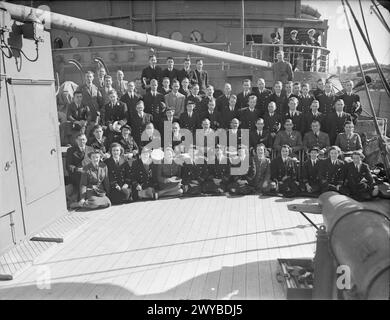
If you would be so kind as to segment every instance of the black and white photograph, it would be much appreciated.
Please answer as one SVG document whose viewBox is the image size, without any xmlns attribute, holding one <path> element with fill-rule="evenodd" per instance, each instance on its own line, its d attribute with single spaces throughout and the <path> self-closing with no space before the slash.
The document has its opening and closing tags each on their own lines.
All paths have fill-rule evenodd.
<svg viewBox="0 0 390 320">
<path fill-rule="evenodd" d="M 259 312 L 253 301 L 276 300 L 390 300 L 390 2 L 381 0 L 221 0 L 209 1 L 175 0 L 27 1 L 0 1 L 0 300 L 132 300 L 135 319 L 181 319 L 228 318 L 251 319 L 250 312 Z"/>
</svg>

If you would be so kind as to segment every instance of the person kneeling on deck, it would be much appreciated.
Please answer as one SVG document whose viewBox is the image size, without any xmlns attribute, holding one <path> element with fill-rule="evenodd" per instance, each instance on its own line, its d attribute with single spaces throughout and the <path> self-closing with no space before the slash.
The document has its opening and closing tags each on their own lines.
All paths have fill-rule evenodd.
<svg viewBox="0 0 390 320">
<path fill-rule="evenodd" d="M 309 159 L 303 164 L 302 171 L 302 191 L 307 193 L 311 196 L 318 196 L 321 188 L 320 189 L 319 169 L 320 161 L 318 158 L 320 151 L 319 147 L 311 147 L 308 151 Z"/>
<path fill-rule="evenodd" d="M 145 149 L 141 152 L 141 157 L 137 159 L 133 162 L 131 167 L 130 174 L 132 186 L 132 192 L 133 200 L 144 199 L 157 199 L 155 187 L 155 183 L 153 177 L 153 173 L 154 165 L 151 158 L 151 150 Z"/>
<path fill-rule="evenodd" d="M 111 206 L 111 201 L 106 195 L 110 189 L 107 166 L 101 160 L 101 154 L 99 150 L 94 150 L 88 154 L 89 158 L 91 159 L 91 163 L 87 164 L 83 169 L 81 176 L 80 187 L 80 197 L 79 206 L 83 208 L 89 209 L 93 209 L 104 208 Z"/>
<path fill-rule="evenodd" d="M 328 191 L 334 191 L 339 192 L 344 180 L 344 162 L 338 158 L 341 152 L 340 148 L 337 146 L 333 146 L 329 148 L 329 158 L 321 161 L 319 169 L 319 174 L 321 190 L 321 193 Z"/>
<path fill-rule="evenodd" d="M 349 196 L 358 201 L 365 201 L 370 200 L 374 197 L 378 195 L 378 188 L 374 185 L 374 181 L 368 165 L 368 164 L 362 162 L 364 156 L 362 152 L 358 151 L 354 151 L 352 154 L 352 162 L 345 164 L 345 180 L 344 187 L 342 187 L 342 193 Z"/>
<path fill-rule="evenodd" d="M 203 156 L 199 154 L 199 150 L 191 149 L 189 153 L 188 158 L 184 160 L 183 166 L 181 171 L 182 175 L 184 193 L 189 196 L 196 196 L 202 194 L 202 185 L 205 179 L 207 167 L 207 164 Z"/>
<path fill-rule="evenodd" d="M 157 164 L 156 173 L 156 179 L 158 183 L 158 187 L 157 198 L 166 197 L 181 196 L 183 193 L 182 187 L 181 172 L 181 166 L 177 164 L 174 160 L 174 152 L 172 148 L 166 148 L 164 154 L 164 158 L 162 163 Z"/>
<path fill-rule="evenodd" d="M 253 177 L 253 168 L 249 160 L 249 156 L 246 152 L 247 150 L 245 146 L 241 146 L 236 154 L 234 151 L 230 154 L 229 160 L 230 166 L 230 182 L 227 187 L 228 191 L 231 195 L 247 195 L 253 192 L 254 189 L 251 184 Z"/>
<path fill-rule="evenodd" d="M 280 156 L 272 160 L 271 165 L 271 179 L 273 183 L 271 183 L 271 192 L 276 192 L 280 194 L 285 197 L 292 197 L 297 196 L 299 192 L 298 175 L 298 166 L 296 158 L 292 158 L 289 156 L 291 152 L 291 147 L 288 145 L 283 145 L 281 148 Z"/>
<path fill-rule="evenodd" d="M 124 150 L 122 146 L 118 143 L 113 143 L 110 148 L 111 153 L 112 157 L 105 160 L 108 170 L 108 174 L 110 186 L 109 198 L 113 204 L 118 204 L 125 203 L 129 201 L 131 196 L 131 190 L 130 185 L 131 181 L 130 176 L 130 167 L 128 161 L 125 160 L 124 156 Z"/>
<path fill-rule="evenodd" d="M 257 193 L 266 193 L 270 191 L 271 165 L 270 159 L 266 155 L 266 148 L 264 144 L 258 144 L 256 148 L 255 154 L 253 160 L 254 175 L 253 184 Z"/>
</svg>

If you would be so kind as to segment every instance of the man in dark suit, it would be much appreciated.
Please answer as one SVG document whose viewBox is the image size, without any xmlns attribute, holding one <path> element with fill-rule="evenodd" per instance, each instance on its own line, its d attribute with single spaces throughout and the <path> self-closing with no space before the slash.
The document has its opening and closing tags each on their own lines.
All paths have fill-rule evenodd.
<svg viewBox="0 0 390 320">
<path fill-rule="evenodd" d="M 344 108 L 346 113 L 349 113 L 352 117 L 354 124 L 356 124 L 357 117 L 362 113 L 362 108 L 360 102 L 360 98 L 358 94 L 352 92 L 353 90 L 353 81 L 350 80 L 345 83 L 345 89 L 343 90 L 341 95 L 339 96 L 344 102 L 345 107 Z"/>
<path fill-rule="evenodd" d="M 111 129 L 112 131 L 112 124 L 116 121 L 120 121 L 122 125 L 126 124 L 128 119 L 128 111 L 127 106 L 125 103 L 118 100 L 117 91 L 113 90 L 109 92 L 109 96 L 110 102 L 105 105 L 102 110 L 101 116 L 103 125 Z"/>
<path fill-rule="evenodd" d="M 172 85 L 174 80 L 179 80 L 179 69 L 178 71 L 175 67 L 174 69 L 174 60 L 172 57 L 168 57 L 166 61 L 167 65 L 167 68 L 162 71 L 162 77 L 168 77 L 170 81 L 171 87 Z"/>
<path fill-rule="evenodd" d="M 273 183 L 272 189 L 286 197 L 292 197 L 298 195 L 299 191 L 298 174 L 298 167 L 296 159 L 289 156 L 290 152 L 290 147 L 287 145 L 283 145 L 281 148 L 281 155 L 271 161 L 271 180 Z"/>
<path fill-rule="evenodd" d="M 215 99 L 213 95 L 214 95 L 214 88 L 212 85 L 208 85 L 206 89 L 206 95 L 204 96 L 200 105 L 200 109 L 199 110 L 201 119 L 204 119 L 205 115 L 208 111 L 208 106 L 210 101 Z"/>
<path fill-rule="evenodd" d="M 197 59 L 196 62 L 196 68 L 191 74 L 190 79 L 191 85 L 198 84 L 199 86 L 200 94 L 204 94 L 208 85 L 208 75 L 207 71 L 203 70 L 203 60 L 201 59 Z"/>
<path fill-rule="evenodd" d="M 321 78 L 317 80 L 317 85 L 316 89 L 312 91 L 312 95 L 314 96 L 314 99 L 319 100 L 319 99 L 324 93 L 324 82 Z"/>
<path fill-rule="evenodd" d="M 151 114 L 147 113 L 144 112 L 144 103 L 141 99 L 137 104 L 136 108 L 137 112 L 135 116 L 131 118 L 131 123 L 130 123 L 132 130 L 133 136 L 136 143 L 139 147 L 141 144 L 141 136 L 145 129 L 147 124 L 153 122 L 153 118 Z"/>
<path fill-rule="evenodd" d="M 189 130 L 194 134 L 195 134 L 195 130 L 200 127 L 200 119 L 198 114 L 194 112 L 195 104 L 194 102 L 190 101 L 187 104 L 186 108 L 186 112 L 182 113 L 180 116 L 179 121 L 181 128 Z"/>
<path fill-rule="evenodd" d="M 300 132 L 303 137 L 304 131 L 304 114 L 301 112 L 297 110 L 298 103 L 298 99 L 295 97 L 291 97 L 288 102 L 289 110 L 285 115 L 284 118 L 284 123 L 286 119 L 291 119 L 293 123 L 293 130 L 298 131 Z"/>
<path fill-rule="evenodd" d="M 288 53 L 289 57 L 289 61 L 292 67 L 292 71 L 296 71 L 295 70 L 297 66 L 299 54 L 301 51 L 301 49 L 296 47 L 287 47 L 286 49 Z M 296 45 L 300 45 L 300 41 L 297 37 L 298 31 L 293 29 L 290 33 L 290 38 L 288 38 L 283 42 L 286 44 Z"/>
<path fill-rule="evenodd" d="M 224 88 L 224 94 L 217 98 L 216 101 L 216 110 L 219 112 L 223 112 L 225 109 L 229 104 L 230 97 L 232 93 L 230 92 L 232 91 L 231 84 L 229 83 L 225 83 Z"/>
<path fill-rule="evenodd" d="M 237 96 L 231 93 L 228 104 L 224 106 L 220 112 L 221 112 L 222 122 L 221 127 L 225 129 L 229 129 L 232 119 L 237 118 L 239 117 L 239 113 L 236 106 L 237 98 Z"/>
<path fill-rule="evenodd" d="M 157 91 L 158 85 L 158 83 L 156 79 L 152 79 L 150 82 L 150 91 L 146 93 L 143 100 L 146 113 L 151 114 L 156 125 L 157 127 L 159 123 L 160 122 L 163 115 L 164 114 L 166 105 L 165 104 L 164 95 L 163 95 Z"/>
<path fill-rule="evenodd" d="M 60 135 L 61 145 L 70 145 L 74 144 L 75 140 L 77 134 L 81 132 L 85 133 L 88 124 L 91 120 L 91 113 L 90 108 L 86 105 L 82 104 L 82 91 L 76 90 L 73 97 L 73 102 L 70 103 L 67 108 L 67 121 L 60 124 Z"/>
<path fill-rule="evenodd" d="M 178 79 L 181 84 L 183 80 L 183 79 L 188 78 L 186 79 L 190 80 L 192 71 L 191 68 L 191 63 L 190 58 L 185 58 L 184 61 L 183 69 L 179 71 L 178 75 Z"/>
<path fill-rule="evenodd" d="M 325 120 L 325 116 L 320 112 L 318 111 L 319 107 L 319 103 L 318 100 L 313 100 L 313 101 L 310 108 L 311 108 L 311 112 L 308 112 L 304 114 L 304 133 L 306 133 L 311 130 L 311 125 L 314 120 L 315 120 L 319 121 L 322 127 L 324 127 Z"/>
<path fill-rule="evenodd" d="M 262 118 L 258 118 L 256 122 L 256 130 L 252 130 L 249 137 L 250 139 L 250 151 L 256 150 L 258 144 L 264 144 L 266 148 L 271 148 L 270 141 L 270 137 L 269 132 L 264 129 L 264 121 Z"/>
<path fill-rule="evenodd" d="M 237 108 L 238 110 L 242 110 L 248 107 L 249 105 L 249 97 L 255 94 L 252 92 L 251 85 L 251 80 L 249 79 L 244 79 L 243 82 L 242 87 L 243 85 L 243 91 L 238 94 L 237 97 Z"/>
<path fill-rule="evenodd" d="M 92 147 L 95 150 L 99 150 L 103 161 L 109 158 L 110 157 L 109 150 L 112 140 L 110 141 L 107 137 L 103 135 L 103 127 L 100 125 L 95 125 L 93 129 L 93 133 L 94 137 L 90 139 L 87 143 L 87 145 Z"/>
<path fill-rule="evenodd" d="M 272 93 L 271 90 L 265 88 L 265 81 L 262 77 L 257 80 L 257 87 L 252 88 L 253 93 L 257 96 L 257 103 L 256 107 L 259 111 L 261 116 L 263 116 L 267 111 L 269 100 Z"/>
<path fill-rule="evenodd" d="M 303 145 L 304 149 L 306 152 L 311 149 L 315 147 L 319 149 L 319 155 L 324 156 L 327 152 L 328 148 L 330 147 L 330 143 L 328 134 L 324 132 L 320 131 L 321 127 L 321 125 L 319 121 L 314 119 L 311 125 L 311 130 L 307 132 L 304 136 L 303 141 Z"/>
<path fill-rule="evenodd" d="M 208 108 L 207 112 L 203 114 L 202 119 L 204 119 L 206 118 L 210 120 L 210 126 L 212 130 L 216 130 L 221 127 L 222 119 L 221 114 L 217 111 L 215 110 L 216 104 L 214 97 L 213 99 L 210 99 L 208 103 Z"/>
<path fill-rule="evenodd" d="M 368 164 L 361 162 L 364 158 L 363 152 L 355 151 L 352 154 L 352 162 L 347 163 L 345 166 L 345 181 L 346 179 L 345 187 L 343 191 L 349 196 L 353 198 L 358 201 L 366 201 L 372 199 L 373 196 L 375 196 L 374 187 L 374 181 L 368 165 Z"/>
<path fill-rule="evenodd" d="M 162 71 L 160 67 L 156 65 L 157 63 L 157 58 L 155 55 L 151 55 L 150 57 L 149 55 L 149 66 L 143 69 L 142 72 L 141 77 L 143 84 L 143 88 L 145 89 L 149 89 L 150 87 L 150 82 L 152 79 L 156 79 L 161 85 L 162 77 Z"/>
<path fill-rule="evenodd" d="M 83 171 L 83 167 L 91 161 L 88 157 L 88 153 L 92 152 L 93 148 L 86 145 L 87 141 L 87 136 L 83 133 L 79 133 L 76 138 L 76 146 L 73 146 L 67 149 L 66 158 L 66 170 L 68 171 L 71 184 L 73 185 L 74 190 L 79 190 L 80 186 L 81 174 Z"/>
<path fill-rule="evenodd" d="M 334 104 L 336 100 L 336 97 L 332 91 L 332 85 L 330 82 L 326 82 L 324 87 L 325 89 L 323 94 L 318 97 L 319 105 L 319 111 L 325 115 L 325 116 L 330 113 L 335 111 L 334 110 Z"/>
<path fill-rule="evenodd" d="M 131 82 L 129 82 L 127 87 L 128 89 L 127 93 L 123 95 L 120 99 L 120 101 L 126 104 L 128 113 L 128 117 L 127 119 L 129 124 L 132 116 L 136 115 L 137 111 L 136 110 L 136 105 L 142 98 L 140 95 L 135 92 L 135 84 L 132 80 Z"/>
<path fill-rule="evenodd" d="M 326 131 L 329 135 L 331 145 L 334 145 L 336 138 L 338 134 L 344 132 L 344 125 L 346 121 L 352 121 L 352 118 L 350 114 L 343 111 L 344 107 L 344 102 L 342 99 L 338 99 L 335 103 L 335 112 L 334 112 L 327 114 L 325 121 L 326 123 Z"/>
<path fill-rule="evenodd" d="M 340 149 L 336 146 L 332 146 L 329 150 L 329 158 L 326 159 L 320 162 L 319 173 L 320 183 L 321 189 L 321 193 L 328 191 L 334 191 L 339 192 L 343 184 L 344 178 L 345 180 L 344 162 L 338 159 L 340 153 Z"/>
<path fill-rule="evenodd" d="M 276 136 L 276 135 L 281 128 L 282 120 L 283 122 L 282 116 L 278 113 L 276 113 L 276 106 L 275 102 L 271 101 L 268 105 L 268 112 L 267 112 L 263 115 L 264 123 L 264 129 L 268 131 L 270 135 L 270 145 L 273 146 L 274 140 Z"/>
<path fill-rule="evenodd" d="M 200 116 L 201 116 L 201 112 L 200 111 L 202 107 L 202 102 L 203 98 L 199 95 L 199 86 L 198 84 L 194 84 L 191 89 L 191 93 L 186 99 L 185 103 L 187 106 L 188 102 L 193 102 L 195 105 L 194 112 L 195 112 Z"/>
<path fill-rule="evenodd" d="M 179 120 L 178 118 L 174 116 L 175 112 L 176 111 L 172 108 L 167 108 L 165 111 L 165 115 L 161 118 L 160 122 L 157 127 L 161 135 L 162 139 L 164 139 L 164 134 L 165 134 L 164 130 L 164 126 L 165 122 L 169 122 L 171 126 L 174 122 L 179 122 Z"/>
<path fill-rule="evenodd" d="M 256 108 L 257 98 L 255 95 L 251 95 L 248 102 L 249 106 L 246 108 L 240 111 L 239 116 L 239 118 L 241 122 L 241 127 L 244 129 L 255 130 L 256 128 L 256 122 L 259 117 L 260 117 L 260 113 Z"/>
<path fill-rule="evenodd" d="M 303 164 L 302 171 L 302 189 L 307 192 L 311 195 L 318 196 L 320 191 L 320 184 L 319 171 L 320 161 L 318 157 L 320 149 L 316 147 L 313 147 L 308 150 L 309 154 L 309 159 Z"/>
<path fill-rule="evenodd" d="M 314 97 L 309 93 L 310 89 L 309 84 L 307 83 L 303 83 L 302 86 L 302 92 L 300 96 L 298 98 L 298 110 L 304 113 L 310 112 L 310 108 L 311 104 L 314 99 Z"/>
<path fill-rule="evenodd" d="M 277 81 L 274 86 L 274 92 L 270 95 L 269 100 L 275 102 L 276 106 L 276 112 L 280 114 L 280 115 L 284 115 L 288 110 L 287 107 L 288 101 L 286 95 L 282 91 L 282 83 L 279 81 Z"/>
<path fill-rule="evenodd" d="M 87 106 L 90 108 L 92 121 L 95 121 L 99 115 L 101 107 L 103 106 L 103 101 L 101 93 L 98 88 L 98 87 L 93 84 L 94 75 L 92 71 L 88 71 L 85 75 L 85 83 L 77 89 L 82 92 L 82 104 Z"/>
</svg>

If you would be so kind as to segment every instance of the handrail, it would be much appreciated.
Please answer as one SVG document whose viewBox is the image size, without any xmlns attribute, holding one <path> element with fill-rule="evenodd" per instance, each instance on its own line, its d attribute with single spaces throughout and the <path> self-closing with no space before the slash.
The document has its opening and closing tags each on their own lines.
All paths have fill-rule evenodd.
<svg viewBox="0 0 390 320">
<path fill-rule="evenodd" d="M 327 48 L 319 46 L 300 45 L 288 44 L 265 44 L 253 43 L 252 46 L 257 47 L 286 47 L 290 48 L 293 47 L 307 49 L 315 49 L 320 50 L 327 51 L 327 54 L 331 53 L 329 52 L 331 51 Z"/>
</svg>

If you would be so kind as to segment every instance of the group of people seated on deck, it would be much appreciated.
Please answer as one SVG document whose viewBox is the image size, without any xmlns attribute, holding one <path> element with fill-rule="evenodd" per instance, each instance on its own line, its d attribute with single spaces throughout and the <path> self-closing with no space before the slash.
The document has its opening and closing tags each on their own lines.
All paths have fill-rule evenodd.
<svg viewBox="0 0 390 320">
<path fill-rule="evenodd" d="M 95 86 L 93 72 L 86 72 L 85 81 L 74 94 L 74 100 L 68 109 L 68 129 L 63 131 L 62 136 L 70 147 L 67 151 L 66 160 L 67 179 L 77 196 L 72 206 L 92 209 L 144 199 L 157 199 L 163 197 L 221 194 L 241 195 L 254 193 L 273 194 L 290 197 L 301 195 L 317 195 L 328 190 L 334 190 L 359 199 L 369 199 L 377 194 L 369 168 L 363 161 L 362 144 L 359 134 L 354 132 L 354 124 L 361 110 L 359 96 L 352 92 L 353 81 L 346 82 L 344 91 L 337 95 L 333 91 L 331 83 L 318 80 L 316 89 L 311 90 L 308 83 L 276 81 L 272 91 L 266 88 L 264 78 L 257 79 L 257 87 L 253 87 L 251 80 L 247 79 L 242 82 L 243 91 L 235 95 L 230 84 L 225 83 L 222 93 L 217 96 L 213 86 L 208 83 L 207 71 L 203 71 L 203 62 L 198 60 L 196 70 L 191 70 L 189 58 L 184 61 L 184 68 L 179 71 L 173 68 L 173 58 L 167 58 L 168 69 L 162 70 L 156 64 L 156 56 L 150 56 L 150 65 L 144 69 L 140 80 L 127 82 L 123 78 L 123 72 L 118 71 L 114 89 L 111 77 L 106 75 Z M 226 139 L 221 138 L 221 131 L 225 131 Z"/>
</svg>

